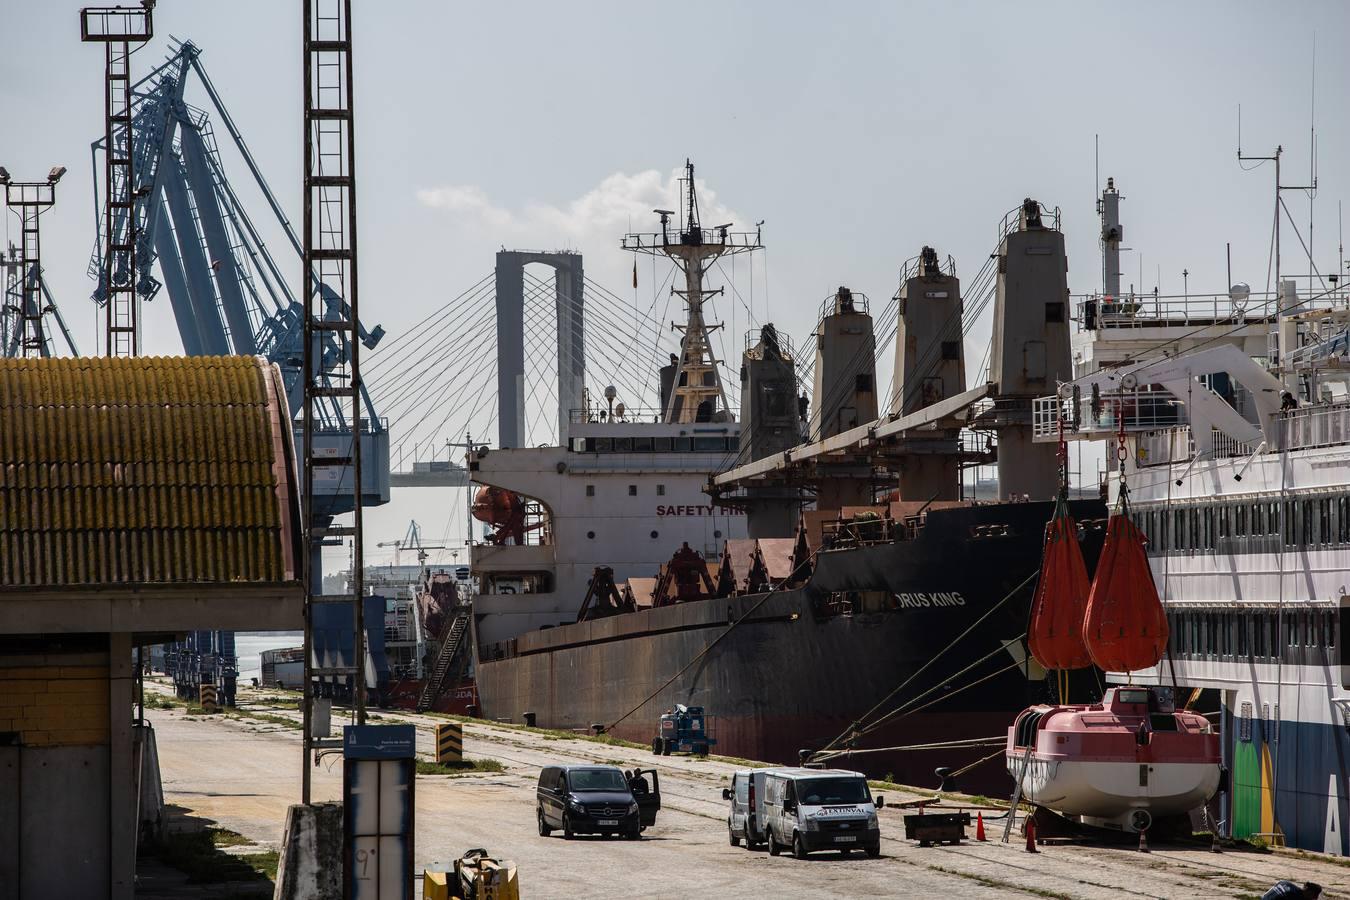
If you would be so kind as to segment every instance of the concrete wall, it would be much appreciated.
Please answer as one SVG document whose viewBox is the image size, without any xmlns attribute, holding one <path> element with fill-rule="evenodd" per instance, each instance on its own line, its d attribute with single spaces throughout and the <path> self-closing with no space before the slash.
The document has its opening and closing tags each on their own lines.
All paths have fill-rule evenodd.
<svg viewBox="0 0 1350 900">
<path fill-rule="evenodd" d="M 0 900 L 22 897 L 70 896 L 75 887 L 81 896 L 108 896 L 110 867 L 109 843 L 110 686 L 106 654 L 46 654 L 11 654 L 0 658 Z"/>
</svg>

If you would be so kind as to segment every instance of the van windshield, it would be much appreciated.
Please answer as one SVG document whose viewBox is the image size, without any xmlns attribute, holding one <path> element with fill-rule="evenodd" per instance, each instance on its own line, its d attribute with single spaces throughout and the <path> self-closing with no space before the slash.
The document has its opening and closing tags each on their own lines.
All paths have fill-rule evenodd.
<svg viewBox="0 0 1350 900">
<path fill-rule="evenodd" d="M 628 787 L 622 774 L 618 770 L 607 769 L 577 769 L 569 772 L 568 777 L 570 790 L 577 792 L 604 791 L 625 791 Z"/>
<path fill-rule="evenodd" d="M 864 778 L 818 778 L 801 780 L 797 785 L 797 794 L 801 803 L 809 806 L 842 804 L 854 804 L 871 802 L 870 793 Z"/>
</svg>

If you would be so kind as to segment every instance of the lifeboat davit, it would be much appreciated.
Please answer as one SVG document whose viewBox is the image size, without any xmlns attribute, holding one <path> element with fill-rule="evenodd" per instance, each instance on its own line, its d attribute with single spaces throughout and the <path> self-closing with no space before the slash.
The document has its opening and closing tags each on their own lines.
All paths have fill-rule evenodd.
<svg viewBox="0 0 1350 900">
<path fill-rule="evenodd" d="M 1203 715 L 1175 709 L 1169 693 L 1150 686 L 1124 686 L 1108 688 L 1101 703 L 1087 705 L 1036 706 L 1023 711 L 1009 730 L 1006 752 L 1007 769 L 1015 781 L 1020 779 L 1023 799 L 1035 805 L 1046 807 L 1088 825 L 1131 832 L 1145 831 L 1162 818 L 1181 815 L 1206 803 L 1219 788 L 1221 775 L 1220 737 Z"/>
</svg>

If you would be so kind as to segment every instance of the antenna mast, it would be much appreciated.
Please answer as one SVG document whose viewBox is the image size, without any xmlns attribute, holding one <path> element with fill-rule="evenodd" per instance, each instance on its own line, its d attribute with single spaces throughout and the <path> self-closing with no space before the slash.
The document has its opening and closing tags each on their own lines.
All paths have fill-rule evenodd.
<svg viewBox="0 0 1350 900">
<path fill-rule="evenodd" d="M 761 232 L 731 232 L 732 222 L 706 229 L 701 225 L 692 161 L 686 160 L 680 211 L 656 209 L 661 225 L 661 233 L 630 233 L 622 238 L 621 247 L 632 252 L 667 256 L 685 275 L 685 289 L 671 288 L 671 293 L 681 295 L 688 310 L 685 323 L 672 323 L 672 328 L 683 333 L 671 390 L 663 402 L 663 422 L 684 423 L 733 420 L 709 337 L 722 324 L 706 325 L 702 306 L 707 298 L 722 293 L 722 288 L 710 290 L 704 287 L 704 275 L 719 257 L 762 250 Z M 677 231 L 673 234 L 669 228 L 670 216 L 677 216 Z"/>
</svg>

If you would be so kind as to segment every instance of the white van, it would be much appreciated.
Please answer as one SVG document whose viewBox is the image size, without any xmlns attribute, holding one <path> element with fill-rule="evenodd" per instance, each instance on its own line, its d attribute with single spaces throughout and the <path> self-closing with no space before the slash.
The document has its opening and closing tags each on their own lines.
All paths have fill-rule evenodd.
<svg viewBox="0 0 1350 900">
<path fill-rule="evenodd" d="M 723 790 L 723 799 L 730 801 L 727 822 L 730 845 L 737 847 L 743 839 L 747 849 L 755 849 L 765 843 L 763 798 L 765 793 L 766 776 L 774 769 L 748 769 L 735 772 L 732 779 L 732 786 Z"/>
<path fill-rule="evenodd" d="M 763 796 L 764 826 L 770 854 L 775 856 L 785 849 L 791 849 L 795 858 L 804 859 L 810 852 L 827 849 L 840 851 L 845 855 L 860 847 L 870 858 L 880 855 L 880 839 L 877 810 L 885 805 L 883 796 L 872 797 L 864 775 L 856 771 L 823 769 L 774 769 L 766 772 Z"/>
</svg>

